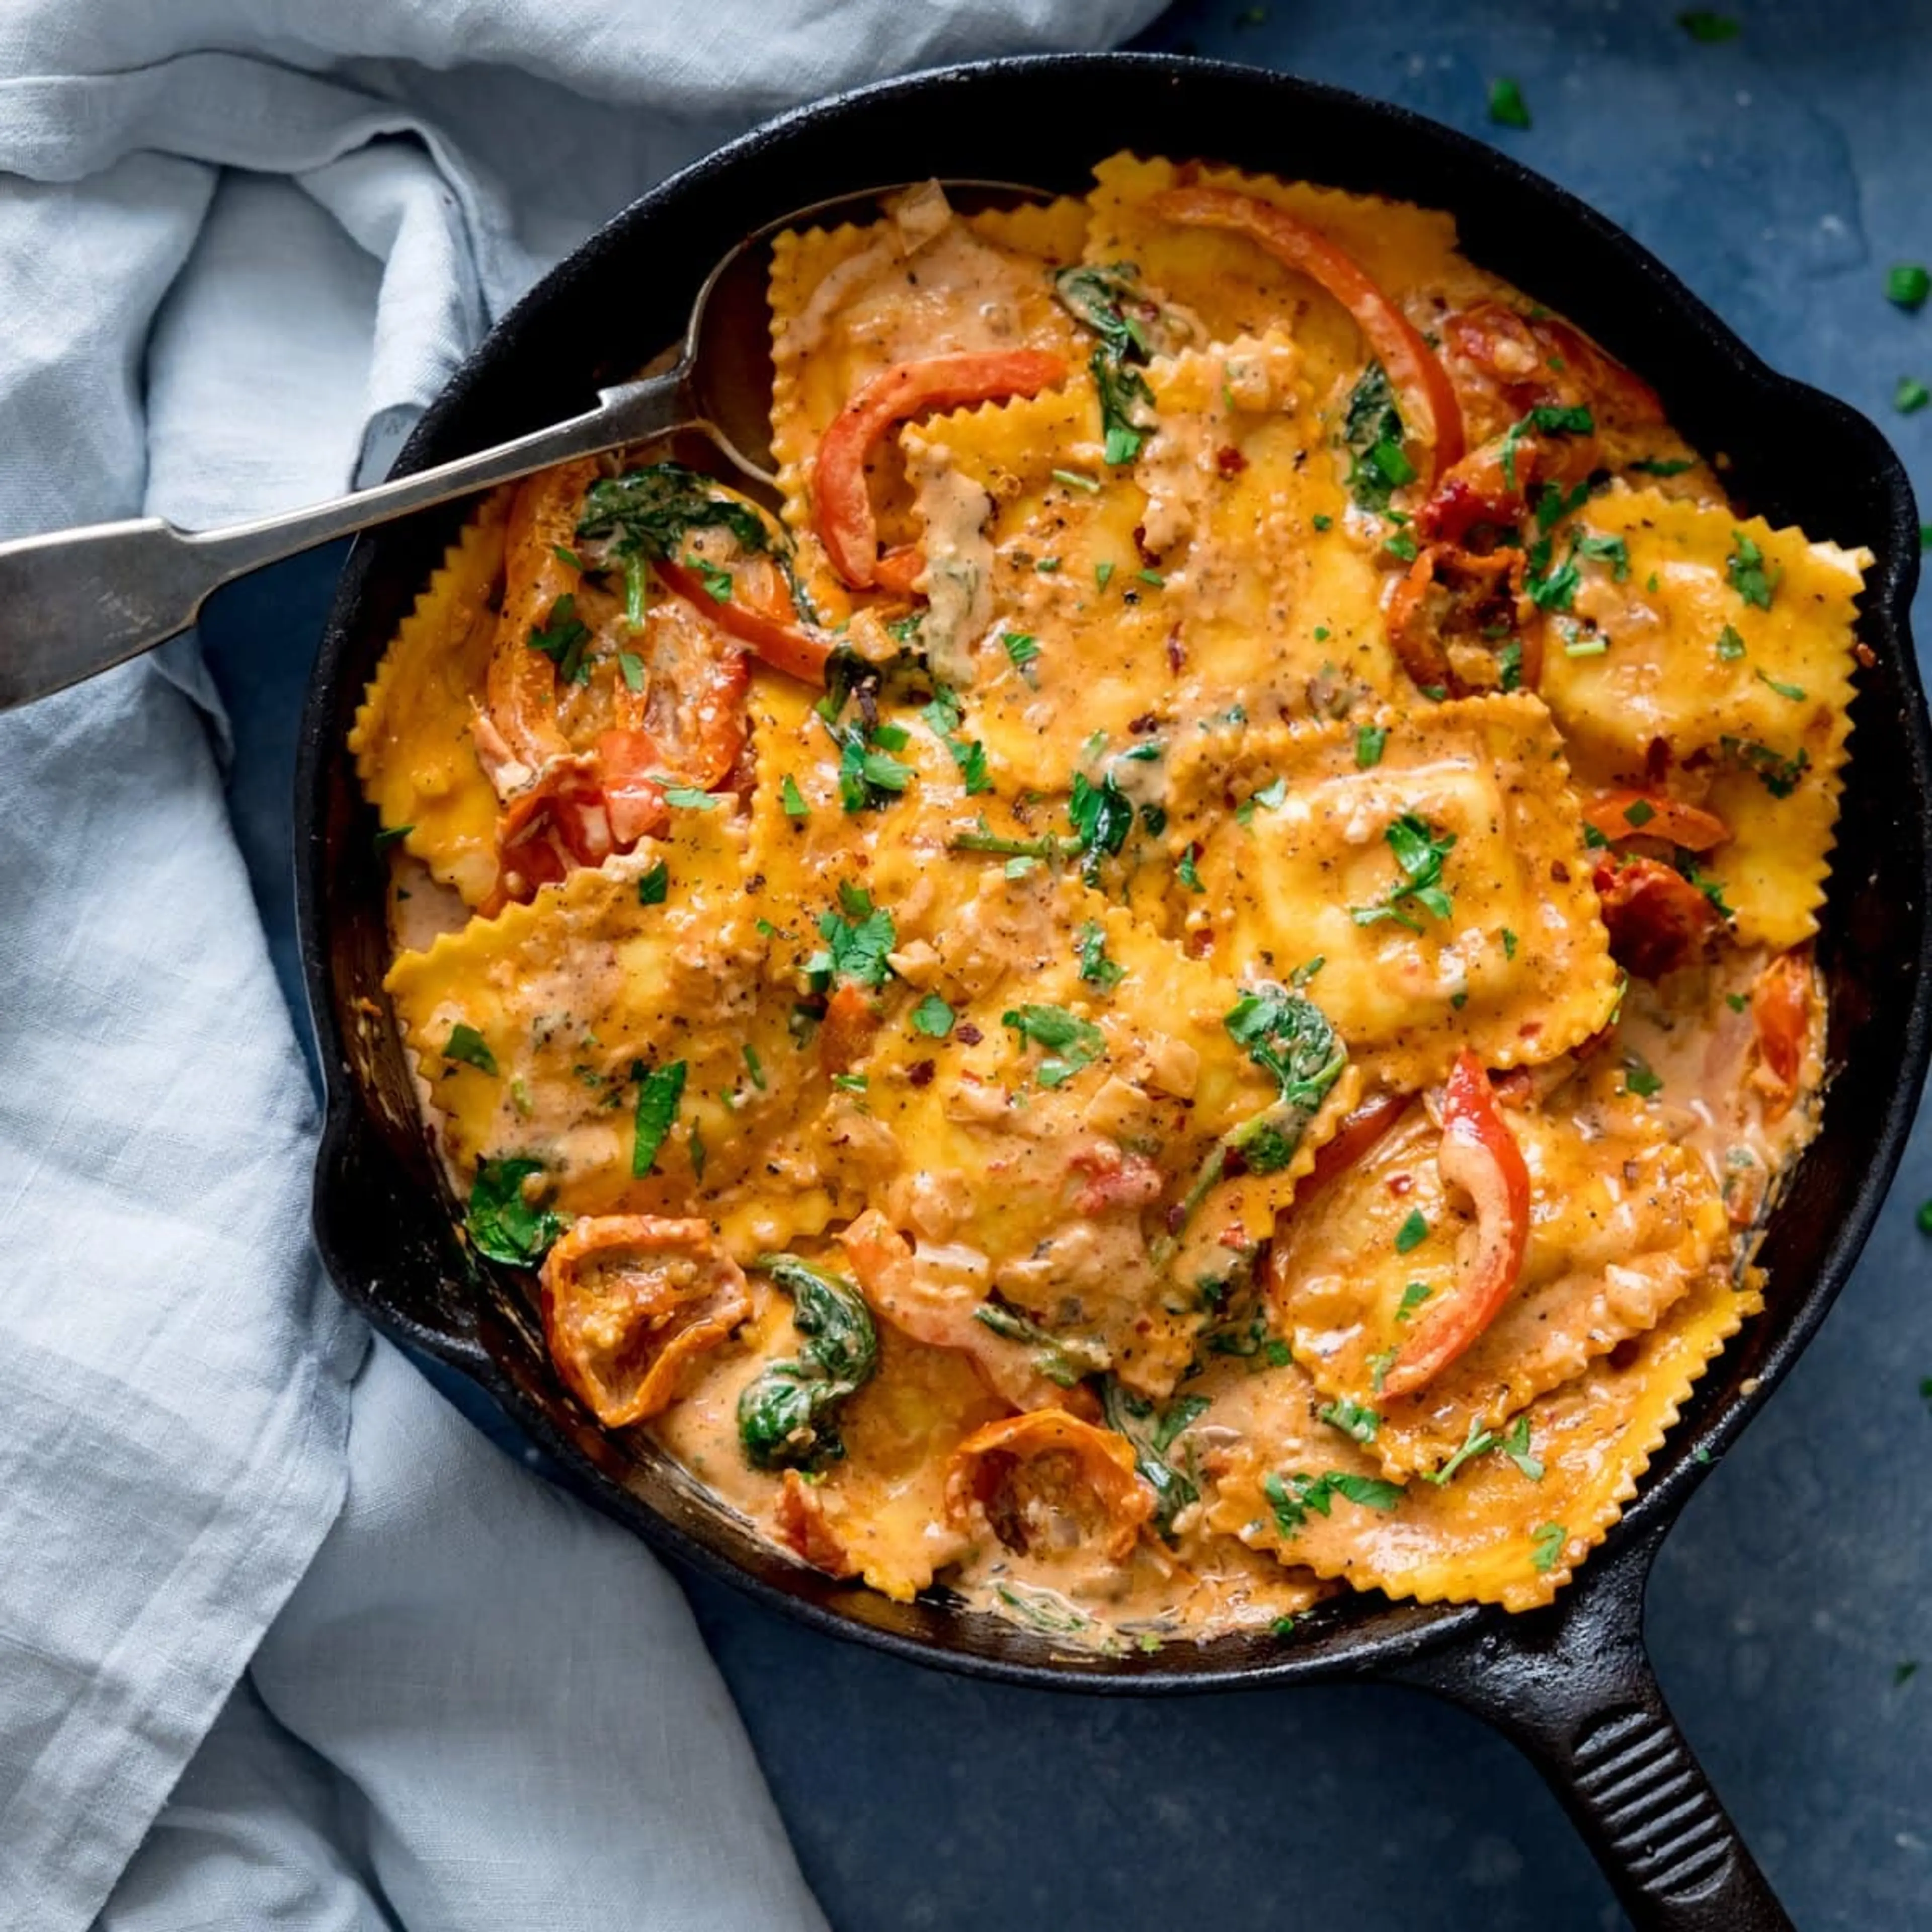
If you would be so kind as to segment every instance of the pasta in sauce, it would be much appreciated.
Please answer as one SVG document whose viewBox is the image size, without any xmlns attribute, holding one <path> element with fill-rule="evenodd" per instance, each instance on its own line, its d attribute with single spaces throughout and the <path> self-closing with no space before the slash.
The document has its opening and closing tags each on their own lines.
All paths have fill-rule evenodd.
<svg viewBox="0 0 1932 1932">
<path fill-rule="evenodd" d="M 1814 1126 L 1823 1076 L 1824 986 L 1810 959 L 1848 734 L 1863 556 L 1742 514 L 1638 375 L 1460 254 L 1448 217 L 1303 184 L 1120 155 L 1082 200 L 961 215 L 931 186 L 859 225 L 780 236 L 771 277 L 779 514 L 652 449 L 547 471 L 484 503 L 392 641 L 351 740 L 392 867 L 391 994 L 476 1250 L 535 1272 L 557 1370 L 605 1426 L 644 1432 L 800 1562 L 900 1598 L 937 1588 L 1078 1646 L 1143 1646 L 1274 1628 L 1343 1587 L 1526 1608 L 1547 1601 L 1612 1524 L 1694 1382 L 1761 1300 L 1755 1232 Z"/>
</svg>

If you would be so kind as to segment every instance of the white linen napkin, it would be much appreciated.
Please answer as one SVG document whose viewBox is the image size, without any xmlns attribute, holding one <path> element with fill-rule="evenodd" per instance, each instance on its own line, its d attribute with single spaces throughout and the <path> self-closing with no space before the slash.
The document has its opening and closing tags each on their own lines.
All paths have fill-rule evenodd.
<svg viewBox="0 0 1932 1932">
<path fill-rule="evenodd" d="M 0 721 L 0 1928 L 275 1924 L 504 1928 L 811 1927 L 818 1923 L 728 1700 L 674 1587 L 636 1542 L 499 1457 L 341 1304 L 319 1274 L 306 1234 L 314 1106 L 224 811 L 218 763 L 226 728 L 190 642 Z M 1150 0 L 467 0 L 13 1 L 0 16 L 0 535 L 148 512 L 200 526 L 328 495 L 387 452 L 482 332 L 541 268 L 666 170 L 771 108 L 877 75 L 976 53 L 1105 44 L 1156 10 Z"/>
</svg>

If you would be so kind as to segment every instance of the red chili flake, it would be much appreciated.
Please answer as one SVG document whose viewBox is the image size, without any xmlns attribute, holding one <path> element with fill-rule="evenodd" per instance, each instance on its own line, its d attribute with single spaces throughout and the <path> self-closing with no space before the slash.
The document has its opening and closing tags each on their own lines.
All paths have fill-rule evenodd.
<svg viewBox="0 0 1932 1932">
<path fill-rule="evenodd" d="M 1150 711 L 1138 715 L 1130 722 L 1127 728 L 1131 734 L 1140 735 L 1151 732 L 1157 728 L 1158 722 L 1156 716 L 1154 712 Z"/>
<path fill-rule="evenodd" d="M 980 1029 L 970 1022 L 959 1023 L 954 1030 L 954 1037 L 963 1044 L 970 1046 L 980 1044 L 984 1036 Z"/>
<path fill-rule="evenodd" d="M 935 1062 L 928 1058 L 913 1064 L 908 1068 L 907 1078 L 909 1084 L 915 1088 L 923 1088 L 930 1084 L 934 1076 Z"/>
<path fill-rule="evenodd" d="M 1185 1224 L 1186 1212 L 1184 1204 L 1177 1202 L 1165 1210 L 1164 1219 L 1167 1233 L 1178 1236 Z"/>
<path fill-rule="evenodd" d="M 1391 1178 L 1388 1184 L 1389 1191 L 1399 1198 L 1412 1190 L 1414 1184 L 1412 1177 L 1406 1174 L 1399 1174 Z"/>
<path fill-rule="evenodd" d="M 1178 626 L 1168 634 L 1166 646 L 1167 659 L 1172 670 L 1178 674 L 1186 663 L 1186 652 L 1180 641 Z"/>
<path fill-rule="evenodd" d="M 1558 860 L 1552 861 L 1550 869 L 1552 880 L 1558 884 L 1570 883 L 1571 874 L 1565 862 Z"/>
<path fill-rule="evenodd" d="M 1222 447 L 1216 453 L 1216 461 L 1220 472 L 1223 477 L 1232 478 L 1241 473 L 1248 466 L 1247 459 L 1238 447 L 1230 445 Z"/>
</svg>

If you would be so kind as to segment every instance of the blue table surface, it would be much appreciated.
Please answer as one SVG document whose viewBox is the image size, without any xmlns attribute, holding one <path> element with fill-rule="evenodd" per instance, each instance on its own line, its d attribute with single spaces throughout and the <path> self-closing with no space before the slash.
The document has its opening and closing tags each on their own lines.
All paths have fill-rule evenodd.
<svg viewBox="0 0 1932 1932">
<path fill-rule="evenodd" d="M 1532 1769 L 1478 1722 L 1414 1694 L 1354 1686 L 1122 1703 L 965 1682 L 818 1637 L 700 1579 L 691 1597 L 757 1744 L 809 1876 L 841 1932 L 1015 1925 L 1168 1932 L 1173 1928 L 1593 1928 L 1623 1923 L 1606 1888 Z M 1932 410 L 1901 416 L 1892 400 L 1902 375 L 1932 378 L 1932 309 L 1908 316 L 1883 299 L 1886 266 L 1932 256 L 1932 16 L 1921 0 L 1836 6 L 1732 0 L 1744 30 L 1729 44 L 1700 45 L 1676 23 L 1674 0 L 1232 5 L 1175 8 L 1138 44 L 1270 65 L 1397 101 L 1498 142 L 1588 200 L 1653 248 L 1773 364 L 1846 398 L 1884 426 L 1923 487 L 1932 476 Z M 1781 1394 L 1701 1490 L 1664 1549 L 1651 1592 L 1648 1632 L 1662 1682 L 1694 1742 L 1799 1924 L 1858 1930 L 1932 1924 L 1932 1830 L 1925 1758 L 1932 1666 L 1932 1414 L 1919 1378 L 1932 1374 L 1931 1246 L 1912 1215 L 1932 1189 L 1932 1141 L 1924 1122 L 1856 1279 Z M 202 640 L 238 729 L 232 804 L 284 982 L 299 1014 L 288 862 L 293 739 L 302 688 L 341 553 L 303 558 L 225 592 L 206 616 Z M 1486 84 L 1503 74 L 1520 80 L 1534 124 L 1520 133 L 1486 122 Z M 1122 141 L 1158 147 L 1158 128 L 1123 128 Z"/>
</svg>

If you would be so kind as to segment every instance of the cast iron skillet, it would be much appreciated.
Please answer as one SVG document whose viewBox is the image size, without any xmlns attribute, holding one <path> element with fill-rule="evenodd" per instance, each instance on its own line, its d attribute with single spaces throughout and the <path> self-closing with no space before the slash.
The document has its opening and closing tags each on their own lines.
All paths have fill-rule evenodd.
<svg viewBox="0 0 1932 1932">
<path fill-rule="evenodd" d="M 700 276 L 729 244 L 792 208 L 892 178 L 990 175 L 1076 190 L 1130 130 L 1158 150 L 1377 192 L 1454 211 L 1467 254 L 1586 328 L 1660 389 L 1672 418 L 1701 449 L 1728 454 L 1736 497 L 1778 522 L 1875 553 L 1860 630 L 1876 661 L 1864 671 L 1821 956 L 1832 983 L 1831 1084 L 1822 1130 L 1774 1216 L 1763 1250 L 1770 1305 L 1706 1377 L 1618 1528 L 1553 1607 L 1528 1615 L 1356 1596 L 1324 1605 L 1289 1640 L 1247 1635 L 1113 1658 L 1058 1654 L 1046 1639 L 934 1600 L 902 1606 L 794 1565 L 723 1512 L 651 1448 L 608 1436 L 560 1386 L 519 1282 L 478 1266 L 453 1236 L 452 1208 L 428 1151 L 395 1024 L 381 989 L 386 949 L 381 870 L 344 742 L 366 679 L 460 519 L 457 508 L 358 538 L 340 582 L 306 706 L 296 802 L 298 890 L 306 981 L 328 1094 L 314 1202 L 317 1240 L 334 1280 L 382 1329 L 472 1376 L 610 1511 L 655 1544 L 820 1629 L 916 1660 L 1014 1683 L 1119 1695 L 1226 1689 L 1348 1675 L 1418 1684 L 1478 1711 L 1528 1750 L 1574 1817 L 1639 1928 L 1758 1932 L 1789 1924 L 1666 1709 L 1642 1650 L 1641 1608 L 1651 1558 L 1713 1454 L 1731 1442 L 1813 1334 L 1851 1270 L 1900 1155 L 1926 1066 L 1932 991 L 1926 822 L 1932 748 L 1906 618 L 1918 568 L 1916 515 L 1902 467 L 1873 425 L 1840 402 L 1772 372 L 1652 256 L 1585 206 L 1495 151 L 1401 110 L 1277 75 L 1164 56 L 1024 58 L 954 68 L 858 91 L 772 122 L 644 196 L 557 268 L 494 330 L 427 414 L 397 464 L 402 472 L 466 452 L 559 418 L 678 334 Z"/>
</svg>

